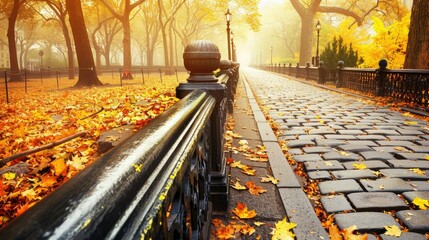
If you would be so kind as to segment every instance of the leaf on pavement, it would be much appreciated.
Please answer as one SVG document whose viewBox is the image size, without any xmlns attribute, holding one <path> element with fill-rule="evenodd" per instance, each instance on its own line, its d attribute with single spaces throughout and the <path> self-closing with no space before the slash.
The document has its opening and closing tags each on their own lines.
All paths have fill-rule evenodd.
<svg viewBox="0 0 429 240">
<path fill-rule="evenodd" d="M 51 169 L 54 173 L 57 176 L 61 175 L 65 170 L 66 172 L 67 167 L 65 163 L 64 159 L 60 158 L 51 162 L 51 166 L 50 164 Z"/>
<path fill-rule="evenodd" d="M 419 175 L 425 175 L 425 172 L 418 168 L 414 168 L 412 169 L 408 169 L 411 171 Z"/>
<path fill-rule="evenodd" d="M 354 163 L 356 164 L 352 164 L 354 168 L 354 169 L 363 170 L 367 169 L 367 166 L 364 164 L 360 164 Z"/>
<path fill-rule="evenodd" d="M 274 184 L 280 183 L 278 182 L 280 181 L 272 176 L 268 175 L 265 177 L 259 177 L 261 178 L 261 182 L 270 182 Z"/>
<path fill-rule="evenodd" d="M 424 199 L 417 197 L 412 201 L 413 204 L 417 206 L 422 210 L 427 210 L 429 207 L 429 200 Z"/>
<path fill-rule="evenodd" d="M 401 236 L 402 231 L 395 225 L 391 225 L 393 226 L 384 226 L 384 227 L 386 230 L 385 235 L 397 237 Z"/>
<path fill-rule="evenodd" d="M 230 186 L 233 188 L 237 190 L 246 190 L 247 188 L 245 186 L 241 185 L 239 181 L 236 181 L 234 185 Z"/>
<path fill-rule="evenodd" d="M 252 181 L 253 182 L 246 182 L 245 185 L 249 190 L 249 192 L 253 195 L 259 195 L 259 194 L 267 192 L 267 190 L 262 188 L 262 187 L 255 185 L 256 184 Z"/>
<path fill-rule="evenodd" d="M 255 210 L 249 210 L 245 203 L 238 202 L 236 208 L 231 211 L 235 214 L 235 215 L 241 219 L 249 219 L 254 218 L 257 214 Z"/>
<path fill-rule="evenodd" d="M 255 170 L 250 167 L 247 167 L 243 169 L 242 170 L 241 172 L 247 175 L 251 176 L 255 176 L 256 174 L 256 170 Z"/>
<path fill-rule="evenodd" d="M 287 222 L 285 217 L 284 219 L 275 223 L 275 227 L 271 233 L 272 237 L 272 240 L 293 240 L 295 239 L 295 235 L 291 230 L 298 225 L 295 223 Z"/>
</svg>

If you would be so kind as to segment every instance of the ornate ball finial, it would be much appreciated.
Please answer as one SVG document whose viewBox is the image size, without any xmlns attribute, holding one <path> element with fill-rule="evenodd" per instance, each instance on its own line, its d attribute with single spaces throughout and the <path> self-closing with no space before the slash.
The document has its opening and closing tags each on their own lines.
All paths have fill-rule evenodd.
<svg viewBox="0 0 429 240">
<path fill-rule="evenodd" d="M 189 82 L 216 82 L 219 80 L 214 76 L 213 72 L 219 68 L 220 64 L 220 59 L 221 55 L 217 46 L 211 42 L 206 40 L 198 40 L 192 42 L 188 45 L 186 47 L 183 54 L 184 64 L 186 69 L 190 72 L 190 77 L 186 80 Z"/>
<path fill-rule="evenodd" d="M 379 62 L 379 67 L 383 69 L 386 69 L 388 64 L 388 61 L 385 59 L 381 59 Z"/>
<path fill-rule="evenodd" d="M 338 67 L 342 67 L 340 68 L 344 67 L 344 61 L 340 60 L 339 62 L 338 60 Z"/>
</svg>

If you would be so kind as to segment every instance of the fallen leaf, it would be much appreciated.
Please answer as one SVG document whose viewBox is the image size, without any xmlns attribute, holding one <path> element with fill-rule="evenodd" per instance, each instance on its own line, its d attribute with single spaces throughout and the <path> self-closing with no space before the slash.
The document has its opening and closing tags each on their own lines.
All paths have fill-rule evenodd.
<svg viewBox="0 0 429 240">
<path fill-rule="evenodd" d="M 259 195 L 259 194 L 267 192 L 267 190 L 262 188 L 262 187 L 255 185 L 255 183 L 253 182 L 246 182 L 245 185 L 248 189 L 251 194 L 254 195 Z"/>
<path fill-rule="evenodd" d="M 280 181 L 272 176 L 268 175 L 265 177 L 259 177 L 261 178 L 261 182 L 270 182 L 274 184 L 280 183 L 278 182 Z"/>
<path fill-rule="evenodd" d="M 384 227 L 386 230 L 385 235 L 397 237 L 400 237 L 402 232 L 396 225 L 391 225 L 393 226 L 384 226 Z"/>
<path fill-rule="evenodd" d="M 50 166 L 56 176 L 57 176 L 63 173 L 67 168 L 66 163 L 65 165 L 64 159 L 60 158 L 53 161 L 52 161 Z"/>
<path fill-rule="evenodd" d="M 7 172 L 3 174 L 2 173 L 3 178 L 7 180 L 11 180 L 15 179 L 16 175 L 15 173 L 11 172 Z"/>
<path fill-rule="evenodd" d="M 349 156 L 350 154 L 344 151 L 340 151 L 339 154 L 343 156 Z"/>
<path fill-rule="evenodd" d="M 424 159 L 425 157 L 425 160 L 429 160 L 429 155 L 425 155 Z"/>
<path fill-rule="evenodd" d="M 405 121 L 404 124 L 409 125 L 416 125 L 419 123 L 412 121 Z"/>
<path fill-rule="evenodd" d="M 429 207 L 429 200 L 424 199 L 417 197 L 412 201 L 413 204 L 417 206 L 422 210 L 427 210 Z"/>
<path fill-rule="evenodd" d="M 247 175 L 251 176 L 255 176 L 256 174 L 256 170 L 255 170 L 248 166 L 245 166 L 244 169 L 243 167 L 241 172 Z"/>
<path fill-rule="evenodd" d="M 295 239 L 295 235 L 291 230 L 298 225 L 295 223 L 287 222 L 285 217 L 284 219 L 275 223 L 275 228 L 273 228 L 273 231 L 269 234 L 273 235 L 271 239 L 274 240 L 293 240 Z"/>
<path fill-rule="evenodd" d="M 367 169 L 367 166 L 364 164 L 360 164 L 354 163 L 356 164 L 352 164 L 354 168 L 354 169 L 363 170 Z"/>
<path fill-rule="evenodd" d="M 254 223 L 255 226 L 261 226 L 266 224 L 267 223 L 256 221 Z"/>
<path fill-rule="evenodd" d="M 258 214 L 254 211 L 256 210 L 248 210 L 246 204 L 239 202 L 238 201 L 236 208 L 232 210 L 232 211 L 235 215 L 241 219 L 249 219 L 253 218 Z"/>
<path fill-rule="evenodd" d="M 243 139 L 238 142 L 240 145 L 248 145 L 248 141 Z"/>
<path fill-rule="evenodd" d="M 246 190 L 247 188 L 239 183 L 239 181 L 236 181 L 234 185 L 230 186 L 233 188 L 237 190 Z"/>
<path fill-rule="evenodd" d="M 425 175 L 425 172 L 418 168 L 414 168 L 412 169 L 408 169 L 411 171 L 417 174 L 421 175 Z"/>
<path fill-rule="evenodd" d="M 334 164 L 332 162 L 328 161 L 324 161 L 324 164 L 327 166 L 334 166 Z"/>
</svg>

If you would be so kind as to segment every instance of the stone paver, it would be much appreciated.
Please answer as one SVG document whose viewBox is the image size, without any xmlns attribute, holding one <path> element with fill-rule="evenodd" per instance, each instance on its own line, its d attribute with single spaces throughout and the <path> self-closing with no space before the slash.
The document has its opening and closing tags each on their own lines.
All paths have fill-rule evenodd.
<svg viewBox="0 0 429 240">
<path fill-rule="evenodd" d="M 369 169 L 366 169 L 362 170 L 350 170 L 332 171 L 331 174 L 337 179 L 367 179 L 376 178 L 377 176 L 374 172 Z"/>
<path fill-rule="evenodd" d="M 333 160 L 329 161 L 316 161 L 306 162 L 304 165 L 307 171 L 324 170 L 343 170 L 344 168 L 344 167 L 340 162 Z"/>
<path fill-rule="evenodd" d="M 360 182 L 366 191 L 371 192 L 381 192 L 386 191 L 390 192 L 401 193 L 407 191 L 413 191 L 413 187 L 408 183 L 402 179 L 398 178 L 382 178 L 384 179 L 369 180 L 361 179 Z"/>
<path fill-rule="evenodd" d="M 417 168 L 425 170 L 425 169 L 429 169 L 429 161 L 411 160 L 388 160 L 387 162 L 393 166 L 395 168 L 407 168 L 405 169 L 413 168 Z"/>
<path fill-rule="evenodd" d="M 390 168 L 385 162 L 377 160 L 372 160 L 368 161 L 362 161 L 348 162 L 344 162 L 342 163 L 345 168 L 348 169 L 356 169 L 356 167 L 352 164 L 363 164 L 369 169 L 374 170 L 381 169 L 385 169 Z"/>
<path fill-rule="evenodd" d="M 404 223 L 406 227 L 410 229 L 410 231 L 417 232 L 426 233 L 424 232 L 429 232 L 429 210 L 404 210 L 396 213 L 396 216 Z"/>
<path fill-rule="evenodd" d="M 321 202 L 325 210 L 329 213 L 340 212 L 345 211 L 349 211 L 353 210 L 353 209 L 346 197 L 343 195 L 333 195 L 331 196 L 322 196 L 321 198 Z"/>
<path fill-rule="evenodd" d="M 378 211 L 388 210 L 407 209 L 408 206 L 399 196 L 392 192 L 360 192 L 358 193 L 352 193 L 347 195 L 347 196 L 357 211 L 367 211 L 380 210 Z"/>
<path fill-rule="evenodd" d="M 350 152 L 346 152 L 342 151 L 343 152 L 334 151 L 333 152 L 329 152 L 322 155 L 323 159 L 328 160 L 348 161 L 356 161 L 362 158 L 362 157 L 354 153 Z"/>
<path fill-rule="evenodd" d="M 429 191 L 414 191 L 410 192 L 406 192 L 402 193 L 402 195 L 407 201 L 411 203 L 416 197 L 423 199 L 429 199 Z"/>
<path fill-rule="evenodd" d="M 400 236 L 399 237 L 393 236 L 389 236 L 384 234 L 380 235 L 382 239 L 383 240 L 427 240 L 426 237 L 422 234 L 411 232 L 402 232 Z"/>
<path fill-rule="evenodd" d="M 360 192 L 364 190 L 361 187 L 356 181 L 351 179 L 350 179 L 345 180 L 324 181 L 323 181 L 319 183 L 319 189 L 322 194 L 337 193 L 345 193 Z"/>
<path fill-rule="evenodd" d="M 429 180 L 429 170 L 421 170 L 424 174 L 417 173 L 413 171 L 411 170 L 413 169 L 382 169 L 381 168 L 380 173 L 387 177 L 392 178 L 412 179 L 418 179 Z M 417 171 L 420 169 L 416 169 Z"/>
<path fill-rule="evenodd" d="M 400 227 L 400 226 L 391 215 L 383 213 L 377 212 L 358 212 L 356 213 L 350 213 L 334 214 L 335 221 L 340 229 L 345 229 L 350 227 L 354 225 L 361 231 L 376 232 L 385 231 L 384 226 L 392 226 L 392 225 Z"/>
</svg>

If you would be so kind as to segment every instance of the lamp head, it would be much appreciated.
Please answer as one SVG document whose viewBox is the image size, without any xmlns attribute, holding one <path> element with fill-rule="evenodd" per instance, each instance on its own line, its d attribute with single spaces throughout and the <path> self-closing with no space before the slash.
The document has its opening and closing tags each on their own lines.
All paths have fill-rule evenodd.
<svg viewBox="0 0 429 240">
<path fill-rule="evenodd" d="M 230 22 L 232 18 L 232 14 L 230 13 L 229 8 L 225 14 L 226 20 L 228 23 Z"/>
</svg>

